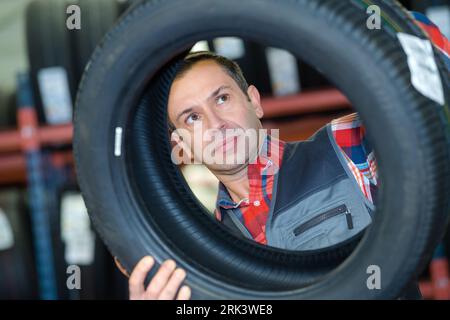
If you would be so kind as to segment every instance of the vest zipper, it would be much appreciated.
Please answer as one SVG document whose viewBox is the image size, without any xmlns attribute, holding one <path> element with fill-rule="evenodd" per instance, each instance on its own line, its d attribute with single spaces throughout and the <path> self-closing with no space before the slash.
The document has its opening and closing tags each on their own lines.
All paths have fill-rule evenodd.
<svg viewBox="0 0 450 320">
<path fill-rule="evenodd" d="M 297 236 L 306 231 L 323 222 L 324 221 L 341 214 L 345 214 L 348 230 L 353 229 L 353 220 L 350 212 L 345 204 L 344 204 L 337 207 L 330 209 L 325 212 L 321 213 L 320 215 L 316 216 L 305 222 L 300 225 L 293 230 L 294 235 Z"/>
</svg>

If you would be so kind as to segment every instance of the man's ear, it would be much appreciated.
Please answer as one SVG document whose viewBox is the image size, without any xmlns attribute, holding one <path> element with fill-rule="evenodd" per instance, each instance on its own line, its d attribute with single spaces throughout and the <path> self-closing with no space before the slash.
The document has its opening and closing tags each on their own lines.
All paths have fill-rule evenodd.
<svg viewBox="0 0 450 320">
<path fill-rule="evenodd" d="M 263 109 L 261 105 L 261 101 L 260 94 L 257 88 L 253 85 L 249 85 L 248 90 L 247 88 L 247 93 L 252 103 L 253 108 L 255 109 L 255 113 L 260 120 L 263 117 L 264 113 Z"/>
</svg>

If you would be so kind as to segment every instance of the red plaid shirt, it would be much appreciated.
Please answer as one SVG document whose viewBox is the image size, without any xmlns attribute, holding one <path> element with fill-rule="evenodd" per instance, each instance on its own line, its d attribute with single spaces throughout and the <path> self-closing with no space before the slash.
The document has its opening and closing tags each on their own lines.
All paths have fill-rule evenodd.
<svg viewBox="0 0 450 320">
<path fill-rule="evenodd" d="M 281 166 L 285 142 L 270 135 L 267 135 L 256 162 L 248 165 L 249 199 L 243 199 L 237 203 L 233 202 L 225 186 L 220 181 L 215 213 L 217 219 L 221 221 L 221 213 L 220 208 L 232 210 L 251 234 L 254 240 L 262 244 L 266 244 L 265 227 L 272 197 L 274 174 L 277 169 L 277 164 Z M 375 196 L 377 179 L 376 170 L 376 164 L 372 149 L 365 137 L 365 132 L 357 114 L 355 113 L 333 120 L 331 124 L 333 135 L 345 158 L 350 169 L 364 194 L 372 202 Z"/>
</svg>

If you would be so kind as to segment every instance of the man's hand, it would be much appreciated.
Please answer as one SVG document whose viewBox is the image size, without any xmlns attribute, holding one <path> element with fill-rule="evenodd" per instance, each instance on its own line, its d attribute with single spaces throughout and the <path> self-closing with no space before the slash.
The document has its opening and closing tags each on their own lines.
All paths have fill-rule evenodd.
<svg viewBox="0 0 450 320">
<path fill-rule="evenodd" d="M 144 281 L 148 273 L 154 265 L 154 258 L 150 256 L 146 256 L 139 261 L 132 272 L 129 278 L 129 286 L 130 300 L 172 300 L 176 298 L 178 300 L 189 300 L 192 292 L 188 286 L 182 286 L 177 295 L 177 292 L 186 276 L 186 272 L 180 268 L 176 268 L 176 262 L 170 259 L 161 264 L 160 269 L 156 272 L 146 289 L 144 286 Z M 116 263 L 123 273 L 123 269 L 117 259 L 115 259 Z"/>
</svg>

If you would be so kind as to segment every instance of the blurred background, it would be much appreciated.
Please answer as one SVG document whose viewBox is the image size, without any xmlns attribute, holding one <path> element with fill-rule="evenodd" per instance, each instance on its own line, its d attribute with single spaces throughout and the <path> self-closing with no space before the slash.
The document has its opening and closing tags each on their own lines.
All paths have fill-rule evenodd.
<svg viewBox="0 0 450 320">
<path fill-rule="evenodd" d="M 84 69 L 95 47 L 103 36 L 134 1 L 100 0 L 0 0 L 0 299 L 124 299 L 128 297 L 127 280 L 117 269 L 111 256 L 91 226 L 76 179 L 71 146 L 72 132 L 71 122 L 76 92 Z M 354 111 L 346 98 L 316 70 L 286 51 L 231 37 L 202 40 L 192 50 L 211 50 L 234 60 L 240 65 L 249 83 L 253 84 L 262 92 L 264 113 L 263 127 L 280 129 L 280 138 L 286 141 L 304 140 L 329 121 Z M 450 251 L 448 234 L 445 241 L 437 247 L 433 259 L 421 277 L 421 291 L 426 299 L 450 299 L 449 273 L 447 257 Z M 217 179 L 202 165 L 192 165 L 181 168 L 196 197 L 212 212 L 217 194 Z M 450 3 L 446 0 L 400 1 L 409 9 L 425 13 L 450 39 Z M 76 3 L 81 9 L 81 30 L 67 30 L 66 25 L 66 7 Z M 79 265 L 81 273 L 81 290 L 69 290 L 66 282 L 71 273 L 66 268 L 71 265 Z"/>
</svg>

